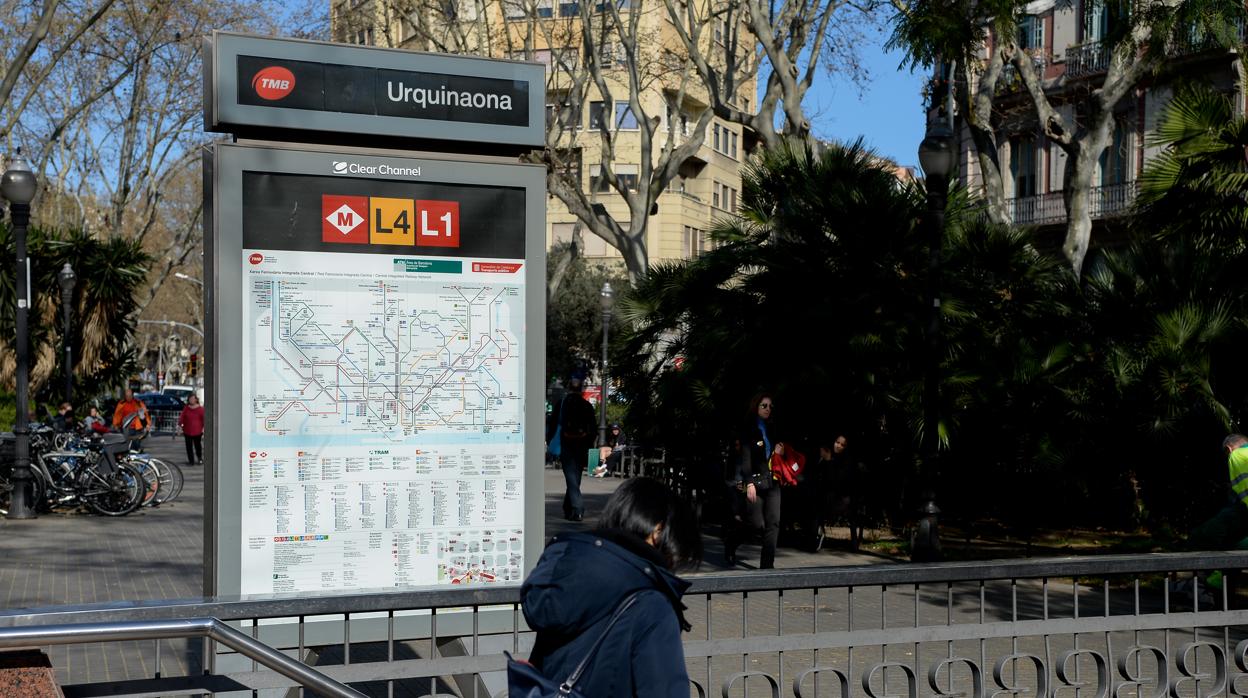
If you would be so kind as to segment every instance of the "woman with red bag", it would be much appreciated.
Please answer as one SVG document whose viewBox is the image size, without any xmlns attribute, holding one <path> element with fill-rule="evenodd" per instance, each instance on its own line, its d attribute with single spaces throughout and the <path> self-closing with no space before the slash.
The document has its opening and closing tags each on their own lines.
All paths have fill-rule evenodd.
<svg viewBox="0 0 1248 698">
<path fill-rule="evenodd" d="M 770 394 L 762 393 L 752 398 L 749 415 L 737 445 L 737 483 L 744 496 L 738 503 L 737 521 L 731 522 L 725 540 L 725 558 L 731 564 L 736 563 L 736 551 L 747 534 L 756 531 L 762 531 L 762 550 L 759 565 L 760 570 L 773 568 L 780 527 L 781 507 L 781 484 L 772 473 L 773 460 L 792 468 L 792 454 L 786 460 L 786 445 L 778 439 L 772 419 L 774 402 Z"/>
</svg>

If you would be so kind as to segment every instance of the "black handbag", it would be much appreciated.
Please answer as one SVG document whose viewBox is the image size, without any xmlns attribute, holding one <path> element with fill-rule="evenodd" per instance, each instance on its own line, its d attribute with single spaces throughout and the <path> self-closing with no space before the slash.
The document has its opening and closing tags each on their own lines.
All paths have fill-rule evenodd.
<svg viewBox="0 0 1248 698">
<path fill-rule="evenodd" d="M 583 694 L 576 691 L 575 687 L 593 659 L 609 632 L 626 610 L 634 604 L 640 592 L 634 592 L 619 604 L 601 634 L 572 672 L 562 683 L 557 683 L 543 674 L 533 665 L 527 661 L 514 659 L 510 653 L 505 652 L 508 659 L 507 669 L 508 679 L 508 698 L 584 698 Z"/>
</svg>

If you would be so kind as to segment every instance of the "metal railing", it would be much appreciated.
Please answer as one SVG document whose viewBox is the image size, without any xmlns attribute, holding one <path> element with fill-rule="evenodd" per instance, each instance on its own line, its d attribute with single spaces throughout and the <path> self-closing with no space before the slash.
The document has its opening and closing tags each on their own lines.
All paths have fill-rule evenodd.
<svg viewBox="0 0 1248 698">
<path fill-rule="evenodd" d="M 1010 63 L 1003 66 L 1001 74 L 998 80 L 996 90 L 999 94 L 1025 90 L 1025 84 L 1020 73 L 1014 65 Z M 1033 65 L 1038 76 L 1043 81 L 1046 67 L 1048 63 L 1047 55 L 1041 52 L 1035 52 L 1029 51 Z"/>
<path fill-rule="evenodd" d="M 693 694 L 730 696 L 767 695 L 915 698 L 960 695 L 975 698 L 1028 693 L 1045 698 L 1083 696 L 1126 698 L 1241 695 L 1248 672 L 1248 610 L 1232 608 L 1229 580 L 1209 594 L 1197 574 L 1248 569 L 1248 552 L 1169 554 L 918 565 L 884 565 L 695 575 L 685 597 L 686 617 L 694 627 L 683 643 Z M 318 656 L 318 673 L 372 694 L 443 695 L 451 684 L 460 696 L 500 696 L 503 649 L 524 653 L 532 642 L 519 613 L 517 588 L 487 587 L 297 599 L 171 602 L 70 608 L 0 614 L 0 627 L 29 629 L 71 623 L 111 623 L 211 616 L 241 623 L 241 631 L 226 636 L 242 647 L 238 635 L 304 657 Z M 205 647 L 205 654 L 223 662 L 209 674 L 147 678 L 114 676 L 66 687 L 69 695 L 156 695 L 198 691 L 294 688 L 302 683 L 288 673 L 223 666 L 226 658 Z"/>
<path fill-rule="evenodd" d="M 158 620 L 51 625 L 28 628 L 0 628 L 0 650 L 4 650 L 47 645 L 74 645 L 87 643 L 197 638 L 206 638 L 222 644 L 270 669 L 327 698 L 365 698 L 363 694 L 328 677 L 320 672 L 265 645 L 214 618 L 195 618 L 180 620 Z"/>
<path fill-rule="evenodd" d="M 1106 72 L 1111 54 L 1107 46 L 1102 42 L 1098 40 L 1068 47 L 1065 53 L 1065 75 L 1072 78 L 1082 77 Z"/>
<path fill-rule="evenodd" d="M 1035 196 L 1014 198 L 1007 200 L 1007 211 L 1011 217 L 1011 222 L 1016 225 L 1042 225 L 1064 223 L 1068 217 L 1063 192 L 1059 191 Z M 1089 204 L 1091 218 L 1095 220 L 1119 216 L 1128 213 L 1137 194 L 1137 183 L 1133 181 L 1123 183 L 1094 187 L 1089 190 Z"/>
</svg>

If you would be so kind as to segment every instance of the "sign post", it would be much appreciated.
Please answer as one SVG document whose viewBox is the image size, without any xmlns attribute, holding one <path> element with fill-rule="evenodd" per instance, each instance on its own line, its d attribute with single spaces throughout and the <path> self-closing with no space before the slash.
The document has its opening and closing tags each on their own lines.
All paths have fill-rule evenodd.
<svg viewBox="0 0 1248 698">
<path fill-rule="evenodd" d="M 514 151 L 541 146 L 542 66 L 217 33 L 207 66 L 205 112 L 207 127 L 285 141 L 218 143 L 205 150 L 207 343 L 215 359 L 207 364 L 210 438 L 206 491 L 205 593 L 218 597 L 399 591 L 444 585 L 519 584 L 540 553 L 543 535 L 544 211 L 545 168 L 518 163 Z M 513 157 L 446 152 L 457 143 L 475 139 L 470 149 L 490 148 Z"/>
</svg>

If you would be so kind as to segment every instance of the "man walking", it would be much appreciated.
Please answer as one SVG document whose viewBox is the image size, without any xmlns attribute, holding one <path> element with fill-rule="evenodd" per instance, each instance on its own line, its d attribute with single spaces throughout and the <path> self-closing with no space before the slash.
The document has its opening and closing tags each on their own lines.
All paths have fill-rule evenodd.
<svg viewBox="0 0 1248 698">
<path fill-rule="evenodd" d="M 595 414 L 593 408 L 581 393 L 582 379 L 578 376 L 572 376 L 568 383 L 568 392 L 556 407 L 553 416 L 554 431 L 550 441 L 558 440 L 559 457 L 565 478 L 566 488 L 563 506 L 565 520 L 582 521 L 584 516 L 584 507 L 580 488 L 582 477 L 588 466 L 588 454 L 595 437 Z"/>
</svg>

